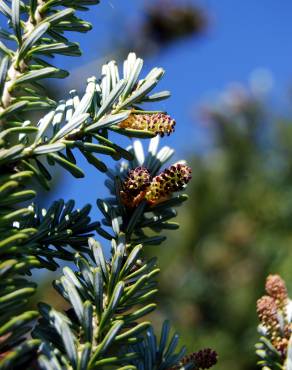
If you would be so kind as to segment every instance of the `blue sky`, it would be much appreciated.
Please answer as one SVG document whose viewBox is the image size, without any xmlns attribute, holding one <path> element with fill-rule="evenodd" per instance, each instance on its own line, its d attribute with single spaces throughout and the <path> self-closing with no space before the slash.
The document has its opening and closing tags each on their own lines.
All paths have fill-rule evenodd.
<svg viewBox="0 0 292 370">
<path fill-rule="evenodd" d="M 272 73 L 274 82 L 273 91 L 273 100 L 280 102 L 284 100 L 291 85 L 292 71 L 292 2 L 287 0 L 278 1 L 272 0 L 207 0 L 199 1 L 209 16 L 210 24 L 205 36 L 198 39 L 189 39 L 173 44 L 145 61 L 146 71 L 155 66 L 161 66 L 166 69 L 166 74 L 160 86 L 161 89 L 169 89 L 172 93 L 171 99 L 159 105 L 177 119 L 177 132 L 163 141 L 172 146 L 177 150 L 176 159 L 190 155 L 203 149 L 206 143 L 206 134 L 199 122 L 199 117 L 194 114 L 205 99 L 218 93 L 231 83 L 237 81 L 247 84 L 253 71 L 259 68 L 267 69 Z M 76 35 L 84 53 L 82 58 L 63 58 L 60 62 L 71 71 L 71 77 L 59 86 L 66 92 L 73 87 L 80 88 L 87 77 L 98 73 L 101 58 L 105 52 L 111 50 L 112 33 L 124 32 L 126 23 L 131 19 L 134 25 L 139 16 L 144 1 L 137 0 L 102 0 L 100 5 L 92 8 L 86 15 L 86 19 L 92 22 L 94 26 L 93 30 L 86 35 Z M 66 199 L 75 198 L 80 206 L 88 202 L 95 204 L 96 198 L 106 196 L 106 191 L 102 183 L 104 177 L 81 160 L 80 164 L 87 174 L 85 179 L 77 180 L 66 174 L 61 180 L 53 199 L 62 197 Z"/>
<path fill-rule="evenodd" d="M 274 82 L 271 103 L 279 109 L 289 109 L 288 91 L 291 90 L 292 72 L 292 2 L 288 0 L 197 0 L 177 0 L 175 1 L 199 3 L 208 14 L 209 26 L 204 36 L 199 38 L 189 38 L 169 46 L 145 60 L 145 73 L 155 66 L 162 66 L 167 72 L 159 88 L 171 90 L 173 96 L 167 101 L 160 103 L 159 108 L 168 111 L 177 121 L 177 128 L 175 134 L 161 141 L 177 149 L 175 159 L 188 158 L 195 152 L 202 152 L 208 143 L 208 137 L 197 113 L 203 101 L 211 97 L 215 97 L 232 82 L 240 82 L 247 85 L 253 72 L 261 67 L 271 72 Z M 139 20 L 143 5 L 151 0 L 101 0 L 101 4 L 92 8 L 81 16 L 93 23 L 93 30 L 87 34 L 72 34 L 71 39 L 79 42 L 83 51 L 82 58 L 57 57 L 58 66 L 70 70 L 71 74 L 67 80 L 59 82 L 58 91 L 67 92 L 73 88 L 82 89 L 88 76 L 99 75 L 101 59 L 115 49 L 115 39 L 127 37 L 127 25 L 131 24 L 131 32 L 135 35 L 135 26 Z M 88 202 L 94 205 L 96 198 L 106 196 L 106 190 L 103 184 L 103 176 L 81 159 L 79 163 L 86 174 L 86 179 L 78 180 L 63 172 L 54 193 L 42 195 L 43 204 L 49 204 L 54 199 L 62 198 L 66 200 L 71 198 L 76 199 L 77 205 L 81 206 Z M 128 140 L 122 139 L 125 146 Z"/>
</svg>

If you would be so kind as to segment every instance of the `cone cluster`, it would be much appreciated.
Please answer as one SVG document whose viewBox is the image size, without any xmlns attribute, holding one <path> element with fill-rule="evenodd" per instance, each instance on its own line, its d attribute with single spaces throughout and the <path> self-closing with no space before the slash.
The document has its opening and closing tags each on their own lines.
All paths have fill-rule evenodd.
<svg viewBox="0 0 292 370">
<path fill-rule="evenodd" d="M 138 195 L 141 191 L 143 191 L 148 188 L 151 182 L 151 177 L 149 171 L 145 168 L 141 167 L 137 167 L 136 169 L 130 170 L 127 178 L 124 183 L 124 187 L 126 188 L 128 192 L 134 196 Z"/>
<path fill-rule="evenodd" d="M 265 287 L 266 291 L 269 295 L 270 296 L 274 298 L 278 306 L 284 306 L 287 304 L 288 296 L 287 288 L 285 283 L 283 279 L 278 275 L 269 275 L 266 281 L 266 283 Z"/>
<path fill-rule="evenodd" d="M 132 208 L 136 207 L 142 200 L 146 200 L 150 205 L 154 205 L 167 199 L 175 192 L 182 190 L 191 179 L 191 168 L 186 165 L 181 163 L 177 163 L 166 169 L 158 175 L 152 178 L 148 170 L 143 167 L 138 167 L 130 171 L 127 178 L 123 183 L 123 188 L 121 192 L 121 198 L 123 202 L 127 207 Z"/>
<path fill-rule="evenodd" d="M 182 368 L 182 366 L 184 366 L 188 365 L 188 369 L 193 370 L 203 370 L 208 369 L 215 365 L 217 362 L 217 357 L 218 357 L 217 353 L 213 350 L 209 348 L 205 348 L 197 352 L 192 353 L 184 357 L 183 358 L 180 362 L 180 364 L 168 370 L 178 370 Z"/>
<path fill-rule="evenodd" d="M 135 130 L 143 130 L 152 132 L 162 137 L 165 135 L 169 135 L 174 132 L 174 128 L 176 123 L 174 119 L 172 119 L 169 115 L 162 113 L 156 113 L 152 114 L 130 114 L 128 118 L 123 121 L 118 126 L 122 128 L 127 128 Z"/>
<path fill-rule="evenodd" d="M 287 347 L 292 330 L 291 323 L 287 319 L 286 307 L 289 300 L 286 285 L 282 278 L 278 275 L 269 275 L 266 281 L 265 289 L 268 295 L 265 295 L 257 301 L 257 311 L 259 319 L 264 328 L 267 330 L 267 336 L 275 348 L 284 356 L 286 355 Z"/>
</svg>

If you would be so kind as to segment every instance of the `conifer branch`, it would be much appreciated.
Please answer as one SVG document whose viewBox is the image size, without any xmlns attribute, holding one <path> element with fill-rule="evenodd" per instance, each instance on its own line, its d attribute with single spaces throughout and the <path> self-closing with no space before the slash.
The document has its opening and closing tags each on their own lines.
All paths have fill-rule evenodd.
<svg viewBox="0 0 292 370">
<path fill-rule="evenodd" d="M 71 0 L 49 1 L 38 0 L 27 2 L 22 2 L 18 0 L 13 0 L 7 5 L 4 0 L 1 0 L 0 10 L 7 19 L 9 28 L 1 31 L 1 35 L 4 40 L 13 41 L 16 45 L 15 49 L 11 49 L 1 41 L 0 48 L 3 55 L 0 68 L 0 78 L 2 82 L 0 116 L 2 125 L 8 123 L 2 119 L 12 114 L 12 118 L 20 110 L 46 109 L 55 104 L 52 100 L 42 97 L 37 81 L 50 77 L 63 78 L 67 76 L 67 72 L 51 65 L 39 57 L 43 55 L 52 57 L 56 54 L 75 56 L 80 56 L 79 44 L 70 42 L 63 34 L 68 31 L 86 32 L 92 28 L 89 23 L 78 18 L 75 14 L 76 10 L 87 10 L 86 6 L 97 4 L 99 0 L 86 1 L 82 0 L 75 1 Z"/>
<path fill-rule="evenodd" d="M 131 52 L 125 61 L 122 73 L 113 60 L 102 67 L 100 78 L 89 77 L 84 94 L 80 96 L 74 90 L 69 93 L 69 97 L 58 102 L 45 97 L 40 81 L 48 77 L 63 78 L 68 73 L 48 63 L 41 57 L 59 55 L 80 56 L 80 47 L 63 36 L 66 31 L 87 32 L 92 26 L 77 17 L 74 12 L 87 10 L 87 6 L 97 4 L 99 0 L 53 0 L 9 1 L 0 0 L 0 10 L 8 20 L 8 30 L 0 29 L 0 36 L 8 42 L 0 44 L 2 57 L 0 65 L 0 236 L 0 369 L 32 368 L 49 370 L 136 369 L 205 369 L 216 363 L 216 354 L 207 350 L 185 356 L 185 349 L 175 352 L 178 336 L 174 335 L 168 343 L 169 325 L 164 323 L 159 348 L 150 322 L 144 318 L 157 307 L 154 298 L 157 291 L 158 268 L 156 258 L 146 259 L 142 250 L 146 244 L 159 244 L 166 238 L 157 234 L 166 229 L 176 229 L 179 225 L 170 221 L 176 214 L 175 208 L 188 198 L 176 193 L 184 189 L 191 177 L 191 169 L 182 161 L 162 169 L 174 152 L 168 146 L 158 150 L 159 138 L 174 132 L 175 120 L 164 112 L 144 110 L 144 103 L 163 100 L 170 95 L 167 91 L 151 93 L 164 74 L 163 68 L 154 68 L 145 77 L 141 77 L 143 61 Z M 96 201 L 104 217 L 101 223 L 90 219 L 90 204 L 76 210 L 74 201 L 56 201 L 47 209 L 40 209 L 31 201 L 37 196 L 31 181 L 34 177 L 48 191 L 51 178 L 50 166 L 59 165 L 76 177 L 84 177 L 84 172 L 78 167 L 74 153 L 77 149 L 88 162 L 108 176 L 106 183 L 112 198 Z M 38 286 L 26 278 L 35 268 L 53 270 L 66 261 L 74 261 L 74 268 L 64 266 L 61 278 L 54 280 L 54 287 L 70 307 L 64 312 L 59 312 L 50 304 L 40 302 L 37 310 L 29 310 L 26 305 Z M 151 138 L 147 155 L 140 140 L 133 140 L 133 146 L 125 149 L 110 139 L 108 135 L 124 135 L 130 138 Z M 37 123 L 22 119 L 28 110 L 49 110 Z M 107 259 L 101 246 L 94 238 L 96 232 L 111 243 L 111 256 Z M 124 159 L 114 170 L 108 169 L 99 155 L 107 155 L 116 160 Z M 151 236 L 146 233 L 149 228 L 153 231 Z M 10 48 L 11 42 L 15 43 L 15 48 Z"/>
</svg>

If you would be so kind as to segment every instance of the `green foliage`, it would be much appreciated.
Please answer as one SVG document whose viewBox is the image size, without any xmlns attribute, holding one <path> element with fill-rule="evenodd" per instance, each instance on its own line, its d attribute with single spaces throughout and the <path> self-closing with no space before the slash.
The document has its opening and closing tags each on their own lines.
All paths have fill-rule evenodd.
<svg viewBox="0 0 292 370">
<path fill-rule="evenodd" d="M 138 261 L 142 246 L 138 245 L 127 255 L 124 237 L 120 236 L 118 244 L 113 240 L 111 261 L 106 262 L 100 245 L 93 239 L 89 239 L 93 263 L 84 256 L 77 254 L 75 261 L 77 268 L 75 272 L 67 266 L 63 270 L 63 276 L 55 282 L 55 287 L 58 291 L 70 304 L 72 308 L 65 316 L 46 304 L 39 304 L 40 313 L 43 317 L 34 331 L 33 336 L 41 339 L 42 343 L 40 361 L 41 367 L 45 369 L 58 368 L 56 364 L 61 368 L 76 369 L 91 369 L 103 366 L 114 366 L 126 365 L 131 358 L 138 357 L 135 352 L 121 353 L 118 348 L 127 348 L 127 344 L 137 341 L 137 335 L 148 327 L 150 323 L 146 321 L 138 323 L 137 320 L 157 307 L 151 300 L 153 296 L 157 291 L 155 277 L 159 271 L 154 261 L 148 262 Z"/>
<path fill-rule="evenodd" d="M 22 2 L 14 0 L 7 4 L 4 0 L 0 2 L 0 11 L 7 19 L 8 29 L 0 29 L 0 35 L 4 42 L 0 41 L 0 49 L 3 56 L 0 69 L 1 90 L 1 114 L 2 124 L 7 123 L 9 127 L 16 127 L 6 122 L 7 118 L 12 119 L 18 117 L 18 114 L 28 110 L 35 110 L 46 109 L 56 103 L 45 96 L 39 84 L 40 80 L 50 77 L 61 78 L 67 77 L 68 73 L 48 63 L 43 57 L 52 57 L 57 54 L 73 56 L 79 56 L 81 52 L 77 43 L 71 42 L 63 35 L 65 31 L 86 32 L 91 29 L 91 25 L 76 16 L 76 10 L 82 11 L 87 10 L 87 6 L 97 4 L 100 0 L 56 1 L 30 1 Z"/>
<path fill-rule="evenodd" d="M 128 174 L 130 169 L 141 168 L 147 168 L 149 172 L 152 176 L 156 176 L 164 165 L 172 156 L 174 152 L 171 148 L 164 146 L 158 151 L 159 137 L 150 140 L 148 151 L 145 156 L 143 147 L 140 141 L 134 141 L 133 146 L 129 148 L 129 152 L 133 155 L 134 160 L 127 162 L 123 162 L 114 169 L 107 172 L 108 178 L 105 183 L 113 197 L 106 200 L 98 200 L 97 205 L 105 217 L 101 222 L 106 226 L 111 226 L 115 233 L 122 231 L 126 234 L 128 242 L 146 245 L 157 245 L 165 240 L 165 236 L 160 236 L 154 235 L 164 230 L 175 229 L 180 225 L 174 222 L 169 222 L 172 218 L 176 216 L 176 211 L 172 206 L 178 206 L 186 200 L 188 196 L 179 194 L 153 205 L 149 205 L 146 201 L 142 200 L 135 208 L 128 208 L 123 202 L 121 197 L 122 185 Z M 99 234 L 111 240 L 114 237 L 101 227 L 97 230 Z M 115 219 L 120 220 L 121 225 L 117 228 L 113 223 Z M 152 234 L 148 235 L 150 230 L 152 230 Z"/>
<path fill-rule="evenodd" d="M 29 121 L 21 122 L 13 122 L 12 127 L 4 129 L 1 133 L 2 147 L 0 151 L 0 165 L 8 167 L 17 162 L 19 167 L 33 172 L 35 176 L 44 187 L 49 188 L 48 182 L 51 178 L 49 171 L 40 160 L 44 156 L 51 167 L 56 163 L 64 168 L 77 178 L 85 176 L 82 170 L 77 166 L 73 151 L 75 149 L 79 150 L 91 164 L 104 173 L 107 169 L 104 163 L 96 157 L 93 153 L 109 155 L 116 160 L 122 157 L 131 158 L 130 153 L 108 140 L 108 130 L 121 131 L 128 136 L 150 137 L 155 135 L 151 132 L 127 129 L 119 129 L 118 124 L 127 118 L 130 113 L 134 108 L 133 104 L 151 100 L 148 94 L 156 85 L 165 72 L 159 68 L 153 69 L 145 78 L 138 81 L 140 71 L 143 63 L 141 59 L 137 59 L 134 54 L 130 54 L 129 58 L 125 61 L 123 78 L 120 80 L 118 69 L 115 63 L 111 62 L 102 67 L 102 77 L 99 82 L 93 77 L 88 80 L 85 94 L 80 98 L 74 90 L 70 92 L 70 98 L 65 101 L 60 101 L 56 108 L 40 119 L 36 126 Z M 66 154 L 62 153 L 66 148 Z M 16 141 L 18 145 L 13 145 Z"/>
<path fill-rule="evenodd" d="M 168 92 L 151 93 L 165 72 L 162 68 L 154 68 L 143 78 L 139 77 L 144 63 L 132 52 L 125 61 L 121 76 L 115 61 L 103 65 L 100 79 L 88 78 L 84 94 L 80 96 L 74 90 L 69 93 L 69 97 L 57 102 L 46 97 L 41 82 L 50 77 L 64 78 L 68 73 L 49 64 L 45 58 L 59 54 L 80 56 L 79 46 L 69 41 L 63 34 L 67 31 L 87 32 L 92 26 L 77 17 L 75 11 L 87 10 L 87 6 L 97 4 L 97 0 L 6 1 L 0 0 L 0 11 L 8 19 L 7 29 L 1 29 L 1 37 L 6 41 L 0 43 L 1 54 L 0 73 L 1 90 L 0 117 L 0 277 L 0 369 L 39 368 L 49 370 L 72 369 L 81 370 L 114 368 L 125 369 L 166 369 L 174 366 L 179 369 L 207 368 L 193 361 L 187 368 L 182 360 L 183 352 L 175 353 L 177 334 L 167 346 L 168 328 L 164 326 L 156 359 L 145 343 L 155 338 L 150 323 L 143 317 L 156 308 L 154 296 L 157 291 L 156 275 L 160 272 L 155 258 L 144 259 L 144 245 L 161 243 L 166 237 L 155 235 L 165 229 L 175 229 L 179 226 L 168 221 L 177 214 L 172 207 L 178 205 L 187 197 L 173 194 L 176 190 L 183 190 L 190 176 L 182 181 L 183 172 L 168 170 L 163 174 L 167 179 L 164 189 L 165 197 L 155 204 L 142 203 L 129 209 L 122 201 L 123 182 L 131 168 L 144 165 L 154 177 L 174 152 L 167 146 L 158 151 L 157 135 L 164 123 L 167 134 L 173 131 L 174 120 L 162 112 L 141 110 L 143 103 L 159 101 L 168 97 Z M 98 221 L 90 221 L 90 204 L 76 210 L 74 201 L 57 200 L 47 209 L 41 209 L 31 201 L 36 197 L 35 180 L 46 189 L 50 190 L 50 167 L 58 165 L 79 179 L 85 175 L 76 163 L 75 154 L 76 149 L 99 171 L 107 173 L 109 179 L 106 183 L 111 192 L 112 198 L 96 202 L 105 217 L 103 224 L 111 230 L 105 230 Z M 65 266 L 61 277 L 53 282 L 56 291 L 67 303 L 68 309 L 61 313 L 51 305 L 40 302 L 36 310 L 29 310 L 27 305 L 30 298 L 37 290 L 37 284 L 27 278 L 35 268 L 55 271 L 64 261 L 74 261 L 74 267 Z M 125 149 L 108 138 L 110 131 L 129 137 L 151 138 L 148 154 L 144 157 L 141 141 L 134 141 L 133 147 Z M 148 131 L 148 127 L 126 127 L 121 124 L 132 114 L 136 117 L 141 114 L 152 122 L 153 130 Z M 111 243 L 111 256 L 106 260 L 101 245 L 93 238 L 97 232 Z M 114 171 L 108 170 L 99 155 L 110 156 L 113 160 L 126 159 Z M 26 111 L 48 110 L 37 122 L 27 119 Z M 174 170 L 185 168 L 181 165 L 175 165 Z"/>
<path fill-rule="evenodd" d="M 169 323 L 165 320 L 159 338 L 147 316 L 156 309 L 155 297 L 158 290 L 157 276 L 160 272 L 156 257 L 149 256 L 151 245 L 157 246 L 165 240 L 167 230 L 176 230 L 180 225 L 172 220 L 177 214 L 176 210 L 188 197 L 184 194 L 176 194 L 189 182 L 191 170 L 182 160 L 164 168 L 174 151 L 166 146 L 159 149 L 159 138 L 174 131 L 175 120 L 161 110 L 144 110 L 145 103 L 158 102 L 169 97 L 169 91 L 152 92 L 164 74 L 163 68 L 155 68 L 142 78 L 143 61 L 131 52 L 120 70 L 114 61 L 104 64 L 99 77 L 89 77 L 82 95 L 73 90 L 58 102 L 46 96 L 45 81 L 49 78 L 64 78 L 69 73 L 47 62 L 56 55 L 80 56 L 79 45 L 67 38 L 66 31 L 87 32 L 92 26 L 76 16 L 99 0 L 0 1 L 0 11 L 7 20 L 7 27 L 0 32 L 0 128 L 0 369 L 88 370 L 97 369 L 146 370 L 209 370 L 217 361 L 217 353 L 208 348 L 187 355 L 185 346 L 177 350 L 179 335 L 171 333 Z M 197 344 L 216 343 L 214 323 L 219 323 L 221 330 L 234 326 L 234 337 L 227 348 L 237 359 L 229 367 L 240 369 L 239 357 L 246 353 L 246 316 L 240 310 L 246 300 L 249 311 L 255 297 L 243 295 L 235 275 L 254 286 L 254 275 L 261 282 L 269 266 L 282 258 L 281 252 L 266 248 L 267 244 L 288 245 L 291 214 L 290 200 L 291 164 L 281 149 L 289 152 L 290 144 L 287 127 L 281 126 L 282 136 L 271 144 L 269 135 L 259 135 L 259 131 L 267 128 L 262 122 L 263 115 L 260 105 L 252 100 L 246 100 L 229 112 L 209 111 L 216 124 L 216 158 L 221 155 L 221 167 L 217 168 L 217 160 L 195 159 L 196 174 L 191 196 L 197 208 L 183 223 L 183 231 L 187 244 L 178 249 L 169 243 L 165 267 L 167 282 L 162 282 L 162 302 L 167 289 L 167 296 L 187 281 L 174 303 L 170 311 L 180 310 L 177 314 L 187 329 L 185 336 L 194 348 L 190 328 L 195 323 L 197 327 Z M 89 163 L 107 176 L 105 184 L 111 194 L 107 199 L 97 199 L 97 205 L 103 216 L 101 222 L 90 219 L 90 204 L 76 210 L 74 200 L 57 200 L 45 210 L 34 204 L 38 185 L 50 191 L 51 167 L 58 165 L 78 179 L 85 176 L 76 159 L 76 152 L 80 152 Z M 259 316 L 266 326 L 256 352 L 263 359 L 258 363 L 266 370 L 291 370 L 291 316 L 285 316 L 280 306 L 274 330 Z M 59 312 L 54 302 L 39 302 L 35 309 L 29 309 L 30 298 L 37 292 L 38 284 L 29 277 L 34 269 L 54 271 L 63 265 L 62 274 L 52 282 L 56 293 L 65 303 L 65 309 Z M 221 279 L 235 281 L 241 307 L 231 311 L 233 296 L 226 294 L 217 282 Z M 134 139 L 128 148 L 119 146 L 120 134 L 129 138 L 151 139 L 146 152 L 140 140 Z M 112 246 L 107 258 L 102 247 L 94 238 L 97 234 Z M 200 265 L 207 269 L 207 274 L 195 269 L 192 259 L 194 244 Z M 110 170 L 102 160 L 106 155 L 116 161 L 124 159 Z M 201 330 L 202 318 L 210 321 L 207 341 Z M 247 273 L 240 262 L 248 260 L 248 247 L 253 252 Z M 216 309 L 213 297 L 224 306 L 223 315 Z M 193 304 L 198 305 L 199 319 L 188 308 Z M 274 331 L 284 342 L 275 342 Z M 39 119 L 31 115 L 31 111 L 37 111 Z M 228 264 L 235 269 L 229 273 Z M 277 169 L 272 176 L 270 168 Z M 174 262 L 180 264 L 175 271 Z M 186 296 L 192 303 L 185 303 Z M 271 150 L 277 155 L 269 156 Z"/>
<path fill-rule="evenodd" d="M 216 368 L 221 370 L 230 369 L 247 370 L 256 369 L 256 356 L 252 354 L 254 345 L 258 340 L 255 328 L 258 323 L 255 306 L 256 301 L 263 293 L 263 282 L 269 273 L 279 272 L 291 287 L 291 153 L 291 118 L 283 119 L 264 102 L 245 89 L 240 90 L 224 91 L 222 95 L 229 98 L 208 106 L 203 112 L 207 117 L 208 133 L 212 140 L 207 152 L 189 159 L 193 169 L 193 178 L 188 188 L 188 196 L 192 201 L 181 208 L 177 219 L 181 226 L 179 234 L 173 233 L 168 240 L 167 248 L 155 249 L 163 273 L 161 277 L 158 306 L 163 314 L 167 313 L 189 348 L 195 345 L 203 347 L 207 345 L 216 348 L 221 357 Z M 158 312 L 156 319 L 161 317 Z"/>
<path fill-rule="evenodd" d="M 168 321 L 165 321 L 162 327 L 159 343 L 152 327 L 148 329 L 144 340 L 136 345 L 137 349 L 141 354 L 139 359 L 133 361 L 139 370 L 149 370 L 155 368 L 159 370 L 166 369 L 170 369 L 181 361 L 186 352 L 186 348 L 182 347 L 178 352 L 176 352 L 178 343 L 179 336 L 175 333 L 172 335 L 170 335 L 170 326 Z M 186 369 L 189 367 L 185 367 Z"/>
</svg>

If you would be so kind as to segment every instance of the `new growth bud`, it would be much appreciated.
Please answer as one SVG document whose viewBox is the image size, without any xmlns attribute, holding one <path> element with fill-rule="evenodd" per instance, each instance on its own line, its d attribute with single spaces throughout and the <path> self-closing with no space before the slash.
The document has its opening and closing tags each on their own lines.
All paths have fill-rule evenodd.
<svg viewBox="0 0 292 370">
<path fill-rule="evenodd" d="M 287 303 L 288 295 L 286 285 L 284 281 L 279 275 L 275 274 L 276 275 L 269 275 L 267 278 L 265 288 L 267 293 L 276 300 L 277 305 L 281 308 Z"/>
<path fill-rule="evenodd" d="M 130 171 L 127 178 L 123 183 L 123 189 L 121 192 L 121 197 L 123 202 L 127 207 L 132 208 L 138 205 L 144 198 L 149 204 L 154 205 L 170 197 L 173 192 L 182 190 L 191 178 L 191 168 L 186 165 L 181 163 L 177 163 L 166 169 L 158 175 L 151 179 L 151 177 L 147 169 L 142 167 L 138 167 Z"/>
<path fill-rule="evenodd" d="M 203 370 L 208 369 L 215 365 L 217 362 L 217 356 L 218 358 L 217 352 L 209 348 L 208 347 L 197 352 L 195 352 L 182 358 L 179 365 L 175 366 L 168 370 L 178 370 L 187 365 L 187 368 L 191 370 Z"/>
<path fill-rule="evenodd" d="M 183 164 L 178 163 L 171 166 L 158 175 L 154 177 L 146 194 L 146 198 L 150 204 L 154 204 L 165 199 L 174 192 L 182 190 L 185 186 L 191 179 L 191 168 Z"/>
<path fill-rule="evenodd" d="M 149 172 L 146 168 L 142 167 L 137 167 L 136 169 L 130 170 L 128 176 L 123 184 L 123 189 L 121 193 L 121 197 L 124 204 L 130 208 L 134 207 L 142 201 L 145 195 L 145 192 L 150 185 L 151 181 L 151 177 Z"/>
<path fill-rule="evenodd" d="M 124 188 L 129 192 L 134 195 L 136 195 L 140 192 L 143 191 L 149 186 L 151 181 L 151 177 L 148 170 L 146 168 L 142 167 L 137 167 L 136 169 L 130 170 L 127 178 L 124 183 Z"/>
<path fill-rule="evenodd" d="M 174 127 L 176 123 L 174 119 L 172 119 L 169 115 L 162 113 L 155 113 L 153 114 L 130 114 L 128 118 L 121 122 L 119 125 L 122 128 L 128 128 L 136 130 L 140 130 L 151 131 L 157 135 L 159 134 L 162 138 L 165 134 L 169 135 L 174 131 Z"/>
<path fill-rule="evenodd" d="M 257 302 L 257 311 L 259 319 L 268 331 L 273 335 L 277 332 L 279 324 L 278 322 L 277 311 L 277 305 L 273 297 L 267 296 L 262 296 Z"/>
<path fill-rule="evenodd" d="M 213 350 L 209 348 L 205 348 L 207 349 L 204 349 L 194 353 L 192 357 L 193 357 L 193 362 L 195 366 L 194 369 L 208 369 L 210 368 L 217 363 L 217 353 Z"/>
</svg>

